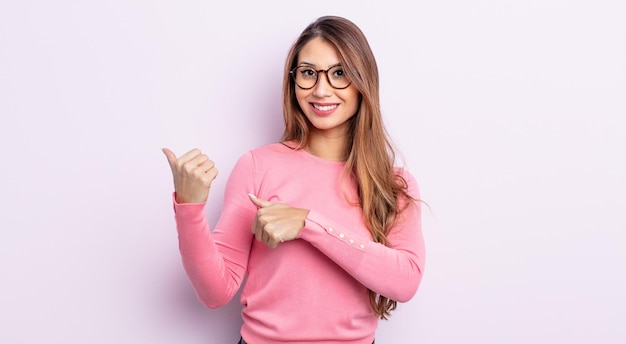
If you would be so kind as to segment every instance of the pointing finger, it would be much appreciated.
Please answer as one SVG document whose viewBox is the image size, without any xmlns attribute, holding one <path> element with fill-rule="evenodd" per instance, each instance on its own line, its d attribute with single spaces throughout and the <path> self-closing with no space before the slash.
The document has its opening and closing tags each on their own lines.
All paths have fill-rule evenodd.
<svg viewBox="0 0 626 344">
<path fill-rule="evenodd" d="M 267 207 L 271 205 L 272 205 L 272 203 L 266 200 L 263 200 L 258 198 L 254 195 L 250 193 L 248 195 L 250 200 L 256 205 L 259 207 Z"/>
<path fill-rule="evenodd" d="M 162 148 L 162 150 L 166 157 L 170 166 L 173 166 L 177 159 L 176 156 L 170 149 L 166 148 Z"/>
</svg>

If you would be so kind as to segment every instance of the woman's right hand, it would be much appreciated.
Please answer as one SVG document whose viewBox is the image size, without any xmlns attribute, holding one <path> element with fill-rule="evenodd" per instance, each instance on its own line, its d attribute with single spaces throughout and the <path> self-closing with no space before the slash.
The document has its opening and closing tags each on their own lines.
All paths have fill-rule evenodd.
<svg viewBox="0 0 626 344">
<path fill-rule="evenodd" d="M 210 159 L 198 149 L 193 149 L 178 158 L 171 150 L 165 148 L 161 149 L 166 156 L 173 175 L 176 203 L 203 203 L 207 200 L 211 183 L 216 177 L 218 173 L 213 161 Z"/>
</svg>

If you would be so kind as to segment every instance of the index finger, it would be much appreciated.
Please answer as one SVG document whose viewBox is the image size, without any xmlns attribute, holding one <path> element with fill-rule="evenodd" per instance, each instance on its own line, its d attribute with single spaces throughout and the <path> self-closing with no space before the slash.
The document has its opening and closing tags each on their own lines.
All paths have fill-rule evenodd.
<svg viewBox="0 0 626 344">
<path fill-rule="evenodd" d="M 199 148 L 194 148 L 182 155 L 178 158 L 178 163 L 181 165 L 191 160 L 202 153 Z"/>
</svg>

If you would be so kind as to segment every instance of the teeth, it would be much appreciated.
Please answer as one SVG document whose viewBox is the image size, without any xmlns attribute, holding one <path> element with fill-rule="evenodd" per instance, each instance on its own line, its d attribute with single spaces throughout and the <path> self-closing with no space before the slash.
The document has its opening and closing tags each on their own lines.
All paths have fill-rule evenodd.
<svg viewBox="0 0 626 344">
<path fill-rule="evenodd" d="M 322 106 L 315 104 L 313 104 L 314 108 L 315 108 L 321 111 L 328 111 L 333 109 L 337 107 L 337 105 L 332 105 Z"/>
</svg>

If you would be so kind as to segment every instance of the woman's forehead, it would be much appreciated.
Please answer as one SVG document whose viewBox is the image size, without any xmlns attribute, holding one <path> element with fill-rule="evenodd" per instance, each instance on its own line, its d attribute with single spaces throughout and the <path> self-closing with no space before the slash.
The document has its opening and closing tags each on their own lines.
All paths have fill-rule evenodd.
<svg viewBox="0 0 626 344">
<path fill-rule="evenodd" d="M 341 57 L 337 49 L 330 43 L 320 38 L 314 38 L 303 46 L 298 55 L 298 64 L 303 64 L 323 68 L 329 68 L 341 63 L 342 61 Z"/>
</svg>

